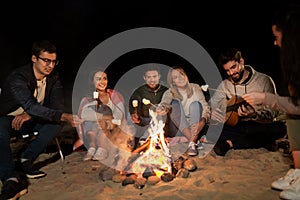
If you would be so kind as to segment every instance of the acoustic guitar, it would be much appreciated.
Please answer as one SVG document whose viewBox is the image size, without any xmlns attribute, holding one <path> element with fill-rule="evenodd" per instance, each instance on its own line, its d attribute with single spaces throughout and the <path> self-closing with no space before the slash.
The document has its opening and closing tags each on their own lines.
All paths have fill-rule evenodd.
<svg viewBox="0 0 300 200">
<path fill-rule="evenodd" d="M 225 120 L 225 124 L 229 125 L 230 126 L 235 126 L 239 121 L 238 108 L 243 105 L 246 106 L 252 106 L 245 101 L 241 96 L 233 96 L 232 98 L 227 101 L 226 113 Z"/>
</svg>

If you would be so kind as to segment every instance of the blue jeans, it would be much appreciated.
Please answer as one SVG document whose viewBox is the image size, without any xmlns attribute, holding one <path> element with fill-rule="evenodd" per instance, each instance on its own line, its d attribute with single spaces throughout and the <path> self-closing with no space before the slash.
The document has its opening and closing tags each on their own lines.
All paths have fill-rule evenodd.
<svg viewBox="0 0 300 200">
<path fill-rule="evenodd" d="M 203 108 L 201 103 L 197 101 L 192 102 L 189 107 L 190 117 L 189 123 L 185 115 L 183 108 L 181 104 L 178 100 L 172 100 L 171 105 L 172 105 L 172 109 L 170 113 L 168 115 L 167 120 L 165 126 L 165 136 L 168 137 L 174 137 L 180 135 L 182 135 L 181 131 L 185 128 L 187 128 L 191 125 L 199 122 L 202 116 L 202 114 Z"/>
<path fill-rule="evenodd" d="M 60 124 L 50 123 L 39 123 L 31 120 L 23 124 L 22 129 L 26 127 L 26 131 L 32 131 L 32 132 L 36 131 L 39 133 L 36 137 L 36 139 L 32 141 L 21 155 L 21 157 L 26 159 L 35 160 L 38 156 L 53 139 L 55 138 L 62 128 Z M 12 153 L 10 146 L 10 138 L 13 133 L 20 134 L 25 133 L 20 131 L 15 131 L 11 126 L 12 120 L 15 118 L 12 116 L 4 116 L 0 118 L 0 174 L 0 178 L 2 182 L 6 180 L 11 177 L 13 177 L 16 175 L 14 163 Z"/>
</svg>

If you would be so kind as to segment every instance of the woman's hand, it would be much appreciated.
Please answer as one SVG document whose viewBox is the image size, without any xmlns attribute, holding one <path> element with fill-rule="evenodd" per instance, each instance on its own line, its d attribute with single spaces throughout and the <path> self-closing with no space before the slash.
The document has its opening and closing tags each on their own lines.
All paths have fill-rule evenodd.
<svg viewBox="0 0 300 200">
<path fill-rule="evenodd" d="M 251 92 L 253 93 L 244 94 L 242 97 L 244 100 L 252 106 L 263 104 L 263 103 L 265 99 L 265 93 L 257 92 Z"/>
<path fill-rule="evenodd" d="M 161 116 L 166 115 L 168 112 L 168 110 L 166 106 L 162 105 L 159 104 L 156 109 L 157 114 Z"/>
</svg>

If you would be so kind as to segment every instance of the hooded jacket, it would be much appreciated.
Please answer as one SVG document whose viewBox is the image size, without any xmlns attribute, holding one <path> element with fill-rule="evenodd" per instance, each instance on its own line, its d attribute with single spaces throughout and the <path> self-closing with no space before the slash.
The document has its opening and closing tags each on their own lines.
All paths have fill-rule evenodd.
<svg viewBox="0 0 300 200">
<path fill-rule="evenodd" d="M 227 102 L 235 96 L 241 96 L 247 93 L 254 92 L 264 92 L 276 94 L 276 88 L 274 83 L 271 77 L 265 74 L 255 71 L 250 65 L 245 65 L 245 69 L 250 73 L 247 78 L 238 83 L 235 83 L 228 79 L 223 80 L 220 84 L 210 100 L 211 106 L 212 109 L 216 108 L 220 108 L 222 111 L 226 111 Z M 248 117 L 244 117 L 240 120 L 246 121 L 250 120 L 259 121 L 271 121 L 278 116 L 279 112 L 278 111 L 261 105 L 254 106 L 256 113 Z"/>
</svg>

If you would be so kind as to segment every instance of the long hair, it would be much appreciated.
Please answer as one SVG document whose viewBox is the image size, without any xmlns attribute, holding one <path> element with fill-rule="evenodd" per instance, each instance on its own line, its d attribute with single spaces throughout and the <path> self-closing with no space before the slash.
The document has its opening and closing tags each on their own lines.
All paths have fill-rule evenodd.
<svg viewBox="0 0 300 200">
<path fill-rule="evenodd" d="M 187 90 L 186 88 L 187 93 L 187 97 L 189 98 L 193 95 L 193 91 L 191 85 L 190 85 L 188 77 L 186 73 L 182 68 L 178 66 L 173 66 L 175 67 L 170 68 L 167 75 L 167 82 L 171 91 L 171 93 L 173 97 L 182 101 L 184 99 L 178 90 L 177 86 L 173 83 L 172 74 L 173 70 L 176 70 L 187 78 L 188 82 L 187 83 Z"/>
<path fill-rule="evenodd" d="M 286 17 L 286 24 L 282 32 L 283 36 L 282 41 L 282 46 L 280 52 L 280 56 L 281 68 L 283 73 L 284 79 L 288 84 L 289 90 L 290 95 L 293 103 L 297 106 L 299 105 L 300 97 L 300 40 L 300 11 L 291 11 Z"/>
</svg>

